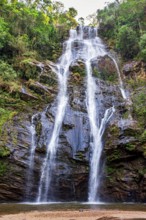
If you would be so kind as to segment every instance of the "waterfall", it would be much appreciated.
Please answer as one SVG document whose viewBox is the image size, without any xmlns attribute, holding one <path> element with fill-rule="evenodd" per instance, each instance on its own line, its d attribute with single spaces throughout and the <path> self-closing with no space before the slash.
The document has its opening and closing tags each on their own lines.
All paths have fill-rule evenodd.
<svg viewBox="0 0 146 220">
<path fill-rule="evenodd" d="M 97 29 L 92 27 L 84 27 L 80 26 L 75 30 L 70 30 L 70 36 L 68 40 L 64 43 L 64 51 L 62 55 L 56 64 L 49 65 L 56 74 L 58 78 L 58 83 L 59 91 L 57 97 L 57 107 L 55 115 L 54 124 L 51 136 L 47 140 L 45 144 L 46 146 L 46 154 L 42 163 L 37 192 L 36 202 L 46 202 L 50 200 L 49 195 L 50 186 L 53 172 L 54 171 L 56 155 L 58 146 L 59 136 L 64 118 L 66 109 L 68 102 L 67 85 L 69 73 L 69 67 L 78 60 L 82 60 L 84 62 L 86 70 L 86 83 L 87 87 L 86 94 L 86 99 L 87 111 L 89 120 L 90 128 L 90 146 L 91 152 L 90 163 L 89 186 L 88 198 L 89 202 L 95 202 L 99 201 L 99 197 L 100 173 L 100 162 L 103 146 L 103 135 L 109 121 L 114 113 L 115 109 L 112 102 L 110 108 L 105 108 L 97 93 L 98 90 L 102 94 L 100 87 L 100 83 L 97 83 L 97 79 L 93 77 L 92 70 L 92 62 L 96 59 L 98 64 L 99 58 L 109 54 L 106 50 L 104 45 L 101 40 L 97 35 Z M 32 143 L 29 164 L 30 171 L 28 175 L 31 176 L 34 165 L 34 156 L 36 147 L 35 138 L 36 134 L 35 127 L 35 119 L 38 115 L 34 115 L 32 118 L 31 130 L 32 136 Z M 109 55 L 115 64 L 119 78 L 121 92 L 124 99 L 127 98 L 125 94 L 122 80 L 118 66 L 115 60 Z M 41 112 L 41 124 L 45 123 L 46 119 L 46 112 Z M 29 177 L 29 181 L 31 178 Z"/>
<path fill-rule="evenodd" d="M 86 61 L 85 63 L 87 75 L 87 108 L 91 131 L 91 137 L 92 137 L 90 142 L 91 150 L 90 169 L 89 182 L 89 186 L 88 201 L 91 202 L 96 202 L 99 200 L 98 193 L 99 186 L 100 180 L 100 160 L 102 152 L 103 145 L 102 142 L 102 138 L 106 127 L 115 110 L 114 107 L 112 107 L 106 110 L 104 116 L 101 121 L 100 123 L 99 118 L 99 106 L 96 105 L 95 94 L 96 94 L 97 86 L 95 83 L 95 80 L 92 75 L 92 69 L 91 62 L 92 64 L 92 59 L 96 57 L 104 56 L 106 52 L 103 45 L 102 45 L 100 40 L 95 34 L 92 39 L 92 37 L 85 41 L 86 53 Z M 96 29 L 94 29 L 94 33 L 96 33 Z M 90 34 L 89 32 L 89 36 L 92 36 L 91 32 Z M 92 29 L 89 29 L 90 33 Z"/>
<path fill-rule="evenodd" d="M 92 76 L 92 70 L 91 65 L 89 61 L 86 62 L 87 78 L 87 107 L 90 124 L 91 130 L 91 134 L 92 138 L 90 143 L 91 149 L 91 153 L 90 166 L 89 185 L 88 201 L 91 202 L 99 202 L 98 192 L 99 188 L 100 180 L 100 160 L 102 152 L 103 147 L 102 138 L 106 127 L 115 110 L 114 106 L 106 110 L 104 116 L 101 121 L 101 123 L 99 123 L 99 113 L 97 118 L 97 114 L 98 110 L 97 111 L 95 96 L 96 87 L 94 79 Z"/>
<path fill-rule="evenodd" d="M 29 194 L 31 190 L 30 182 L 33 181 L 33 175 L 34 163 L 34 159 L 36 147 L 36 119 L 38 118 L 39 114 L 34 114 L 31 119 L 30 134 L 31 132 L 31 144 L 30 151 L 29 160 L 28 165 L 29 163 L 29 169 L 27 175 L 27 183 L 26 192 L 26 196 L 29 196 Z"/>
<path fill-rule="evenodd" d="M 69 67 L 73 59 L 72 48 L 72 43 L 75 37 L 75 33 L 77 33 L 73 30 L 71 30 L 70 33 L 70 37 L 68 41 L 66 42 L 66 46 L 65 51 L 61 57 L 58 64 L 56 66 L 56 71 L 55 71 L 58 77 L 59 85 L 59 89 L 57 109 L 52 135 L 50 141 L 50 142 L 47 147 L 47 151 L 46 156 L 43 163 L 41 171 L 41 176 L 40 178 L 38 191 L 37 202 L 46 202 L 48 199 L 48 192 L 51 180 L 52 172 L 52 167 L 53 169 L 56 154 L 58 142 L 58 139 L 60 131 L 64 117 L 65 111 L 67 104 L 68 99 L 67 94 L 67 79 L 69 71 Z"/>
<path fill-rule="evenodd" d="M 94 125 L 92 129 L 95 129 L 92 134 L 93 136 L 93 140 L 91 144 L 92 150 L 92 154 L 90 164 L 90 171 L 89 186 L 88 201 L 91 202 L 99 202 L 100 200 L 98 193 L 100 184 L 100 161 L 103 147 L 103 143 L 102 140 L 105 129 L 107 125 L 107 124 L 115 111 L 115 108 L 113 107 L 106 109 L 104 116 L 101 121 L 100 127 L 98 128 L 95 126 Z M 94 118 L 94 115 L 91 115 L 92 121 L 90 121 L 91 124 Z"/>
<path fill-rule="evenodd" d="M 118 65 L 115 59 L 110 55 L 109 56 L 113 61 L 115 65 L 118 75 L 119 81 L 120 90 L 123 98 L 124 99 L 125 99 L 126 101 L 127 97 L 124 87 L 123 82 L 121 76 L 120 70 Z"/>
</svg>

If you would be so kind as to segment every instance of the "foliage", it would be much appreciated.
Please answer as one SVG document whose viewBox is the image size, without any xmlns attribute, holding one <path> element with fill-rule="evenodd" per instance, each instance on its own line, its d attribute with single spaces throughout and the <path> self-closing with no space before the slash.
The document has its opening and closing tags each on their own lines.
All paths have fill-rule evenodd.
<svg viewBox="0 0 146 220">
<path fill-rule="evenodd" d="M 145 90 L 143 91 L 138 92 L 140 93 L 135 94 L 134 98 L 133 99 L 133 114 L 138 120 L 140 124 L 140 125 L 144 127 L 146 123 L 146 92 Z"/>
<path fill-rule="evenodd" d="M 21 108 L 20 106 L 27 105 L 25 98 L 26 94 L 22 94 L 22 84 L 27 85 L 26 81 L 30 79 L 37 79 L 38 75 L 40 72 L 40 68 L 33 64 L 37 60 L 42 61 L 47 60 L 55 60 L 60 56 L 62 49 L 62 42 L 67 38 L 69 29 L 77 25 L 75 18 L 77 11 L 73 8 L 69 8 L 69 10 L 65 10 L 63 4 L 59 2 L 54 2 L 50 0 L 2 0 L 0 3 L 0 107 L 0 133 L 6 121 L 10 120 L 13 113 Z M 33 96 L 28 88 L 28 93 Z"/>
<path fill-rule="evenodd" d="M 0 78 L 1 76 L 3 80 L 6 81 L 11 81 L 16 79 L 17 75 L 16 71 L 12 68 L 12 66 L 5 62 L 0 60 Z"/>
<path fill-rule="evenodd" d="M 129 59 L 137 57 L 139 57 L 144 60 L 145 60 L 146 55 L 146 51 L 145 47 L 141 46 L 144 44 L 145 46 L 145 41 L 146 21 L 145 23 L 146 16 L 145 14 L 146 4 L 145 0 L 138 0 L 140 1 L 132 0 L 126 0 L 124 1 L 116 1 L 112 3 L 108 3 L 106 7 L 104 9 L 100 10 L 97 11 L 97 17 L 100 28 L 99 27 L 99 32 L 101 35 L 103 37 L 111 43 L 112 42 L 111 46 L 114 46 L 114 49 L 117 49 L 117 51 L 121 52 L 122 55 L 124 59 Z M 139 44 L 137 43 L 140 42 Z"/>
<path fill-rule="evenodd" d="M 35 52 L 37 58 L 44 59 L 52 59 L 54 53 L 59 53 L 58 48 L 61 48 L 60 43 L 65 39 L 63 39 L 70 28 L 77 25 L 77 23 L 74 17 L 77 15 L 77 11 L 73 7 L 65 11 L 63 3 L 57 2 L 53 2 L 49 0 L 41 1 L 26 1 L 18 0 L 12 1 L 5 0 L 1 5 L 0 12 L 1 16 L 0 21 L 0 50 L 1 58 L 4 59 L 9 60 L 9 62 L 13 62 L 19 59 L 24 58 L 25 54 L 30 54 Z"/>
<path fill-rule="evenodd" d="M 139 45 L 141 50 L 140 55 L 141 59 L 145 62 L 146 62 L 146 33 L 144 33 L 140 38 L 140 40 Z"/>
<path fill-rule="evenodd" d="M 0 48 L 1 48 L 7 43 L 9 36 L 9 31 L 7 23 L 5 22 L 3 18 L 0 17 Z"/>
<path fill-rule="evenodd" d="M 115 73 L 109 73 L 108 71 L 104 70 L 101 71 L 103 72 L 99 72 L 97 69 L 93 69 L 93 71 L 94 75 L 100 79 L 105 80 L 103 81 L 108 81 L 114 83 L 117 81 L 117 74 Z"/>
<path fill-rule="evenodd" d="M 145 129 L 141 135 L 140 140 L 140 141 L 145 142 L 146 142 L 146 131 Z"/>
<path fill-rule="evenodd" d="M 10 150 L 6 147 L 2 146 L 2 148 L 0 145 L 0 158 L 9 156 L 10 154 Z"/>
<path fill-rule="evenodd" d="M 130 143 L 125 144 L 125 148 L 129 151 L 131 151 L 135 150 L 136 147 L 135 144 L 130 142 Z"/>
<path fill-rule="evenodd" d="M 117 42 L 116 46 L 119 51 L 120 51 L 122 56 L 126 58 L 132 58 L 136 55 L 137 55 L 139 47 L 138 49 L 138 40 L 136 34 L 136 32 L 130 27 L 126 25 L 123 25 L 120 29 L 119 27 L 119 31 L 117 35 L 117 39 L 116 44 Z"/>
</svg>

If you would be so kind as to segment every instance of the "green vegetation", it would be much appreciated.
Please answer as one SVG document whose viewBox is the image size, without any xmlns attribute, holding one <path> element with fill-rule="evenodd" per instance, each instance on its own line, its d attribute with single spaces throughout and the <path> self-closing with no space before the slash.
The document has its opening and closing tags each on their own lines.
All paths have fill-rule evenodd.
<svg viewBox="0 0 146 220">
<path fill-rule="evenodd" d="M 51 99 L 48 91 L 47 95 L 35 83 L 36 80 L 38 80 L 41 70 L 37 64 L 42 61 L 50 60 L 55 61 L 60 55 L 62 51 L 62 42 L 67 38 L 69 29 L 77 25 L 75 18 L 77 12 L 74 8 L 64 9 L 64 5 L 59 2 L 54 2 L 50 0 L 25 0 L 27 1 L 19 0 L 2 0 L 0 3 L 0 107 L 0 133 L 2 132 L 4 125 L 7 121 L 11 120 L 14 115 L 25 109 L 27 110 L 30 106 L 35 106 L 40 105 L 41 101 L 48 103 Z M 3 154 L 0 150 L 0 155 Z M 43 95 L 45 95 L 45 101 Z M 32 83 L 33 79 L 34 83 Z"/>
<path fill-rule="evenodd" d="M 129 151 L 131 151 L 135 150 L 136 147 L 135 144 L 130 142 L 130 143 L 125 144 L 125 148 Z"/>
<path fill-rule="evenodd" d="M 100 72 L 96 69 L 93 69 L 93 71 L 94 75 L 100 79 L 103 79 L 101 80 L 112 82 L 112 83 L 117 82 L 117 73 L 110 73 L 110 72 L 103 69 L 102 72 Z"/>
<path fill-rule="evenodd" d="M 0 23 L 0 49 L 1 59 L 7 60 L 11 63 L 18 69 L 21 61 L 27 58 L 49 59 L 52 60 L 53 58 L 56 59 L 60 53 L 61 48 L 60 44 L 64 39 L 69 29 L 77 25 L 76 21 L 74 18 L 78 12 L 73 8 L 71 8 L 66 12 L 62 3 L 58 2 L 54 2 L 54 3 L 49 0 L 39 1 L 12 1 L 4 0 L 0 5 L 0 16 L 1 14 Z"/>
<path fill-rule="evenodd" d="M 0 159 L 2 157 L 6 157 L 10 155 L 10 150 L 6 147 L 0 147 Z"/>
<path fill-rule="evenodd" d="M 140 1 L 132 0 L 126 0 L 122 1 L 115 1 L 114 3 L 110 3 L 102 10 L 98 10 L 97 13 L 97 17 L 100 27 L 99 34 L 107 40 L 111 46 L 119 52 L 120 52 L 122 56 L 124 59 L 139 58 L 144 61 L 146 61 L 146 25 L 145 18 L 146 20 L 145 10 L 146 4 L 145 0 L 138 0 Z"/>
<path fill-rule="evenodd" d="M 12 66 L 5 62 L 1 60 L 0 61 L 0 75 L 1 79 L 3 79 L 5 81 L 11 81 L 16 79 L 17 78 L 17 74 L 15 70 L 14 70 Z"/>
<path fill-rule="evenodd" d="M 146 62 L 146 33 L 144 33 L 140 38 L 139 47 L 140 45 L 140 56 L 142 60 Z"/>
<path fill-rule="evenodd" d="M 142 90 L 141 91 L 136 93 L 133 98 L 133 115 L 138 119 L 139 123 L 142 127 L 144 127 L 146 123 L 146 90 L 144 89 Z"/>
<path fill-rule="evenodd" d="M 121 149 L 115 149 L 112 153 L 112 155 L 107 155 L 107 162 L 109 163 L 117 160 L 121 158 L 122 156 L 122 151 L 119 150 Z"/>
<path fill-rule="evenodd" d="M 3 176 L 6 172 L 8 169 L 8 164 L 6 162 L 0 161 L 0 176 Z"/>
</svg>

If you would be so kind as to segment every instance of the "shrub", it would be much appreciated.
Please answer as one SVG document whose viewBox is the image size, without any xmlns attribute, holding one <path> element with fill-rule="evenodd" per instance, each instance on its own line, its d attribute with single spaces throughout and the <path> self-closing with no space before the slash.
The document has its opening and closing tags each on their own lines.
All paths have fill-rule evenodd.
<svg viewBox="0 0 146 220">
<path fill-rule="evenodd" d="M 6 81 L 11 81 L 16 79 L 17 78 L 17 74 L 13 68 L 12 67 L 12 66 L 5 62 L 1 60 L 0 61 L 0 78 L 1 76 L 3 80 Z"/>
<path fill-rule="evenodd" d="M 117 33 L 117 38 L 116 47 L 121 53 L 123 57 L 127 58 L 131 58 L 135 57 L 138 53 L 139 49 L 138 40 L 136 32 L 130 27 L 127 25 L 123 25 L 119 30 L 118 35 Z"/>
<path fill-rule="evenodd" d="M 146 61 L 146 33 L 145 33 L 141 36 L 139 44 L 140 48 L 140 57 L 145 63 Z"/>
<path fill-rule="evenodd" d="M 7 25 L 7 24 L 4 20 L 4 19 L 0 17 L 0 49 L 4 47 L 8 40 L 9 35 L 9 31 Z"/>
<path fill-rule="evenodd" d="M 144 126 L 146 123 L 146 91 L 142 91 L 138 93 L 137 93 L 134 98 L 133 103 L 133 111 L 134 115 L 138 120 L 140 124 L 140 125 Z"/>
</svg>

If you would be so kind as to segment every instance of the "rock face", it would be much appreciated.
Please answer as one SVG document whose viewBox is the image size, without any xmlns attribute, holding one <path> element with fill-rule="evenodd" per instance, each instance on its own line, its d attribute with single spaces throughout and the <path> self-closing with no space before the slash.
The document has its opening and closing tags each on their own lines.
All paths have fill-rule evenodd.
<svg viewBox="0 0 146 220">
<path fill-rule="evenodd" d="M 37 108 L 30 107 L 25 111 L 15 116 L 13 120 L 9 121 L 3 126 L 2 137 L 0 143 L 0 147 L 6 147 L 10 153 L 2 158 L 0 164 L 0 202 L 11 201 L 35 201 L 37 196 L 39 179 L 41 172 L 41 168 L 46 152 L 46 148 L 51 136 L 56 112 L 56 98 L 57 88 L 55 75 L 47 77 L 47 70 L 41 74 L 38 82 L 30 82 L 27 87 L 43 98 L 39 99 L 41 107 L 38 112 Z M 103 165 L 103 176 L 100 194 L 101 199 L 105 201 L 146 201 L 146 166 L 144 149 L 145 143 L 141 142 L 139 138 L 141 131 L 136 120 L 132 118 L 131 107 L 122 98 L 118 85 L 96 78 L 97 92 L 96 94 L 97 106 L 101 120 L 106 109 L 114 105 L 116 110 L 114 116 L 110 122 L 105 133 L 104 138 L 105 146 L 102 159 Z M 86 105 L 86 83 L 85 70 L 82 63 L 78 63 L 72 66 L 68 86 L 68 91 L 69 99 L 59 138 L 56 160 L 49 193 L 50 199 L 60 201 L 87 201 L 88 193 L 89 164 L 90 162 L 90 128 Z M 34 161 L 34 170 L 32 170 L 31 181 L 27 182 L 29 163 L 30 149 L 32 145 L 31 118 L 35 113 L 38 113 L 35 121 L 36 137 L 36 149 Z M 47 106 L 43 100 L 45 96 L 51 96 L 51 100 Z M 27 192 L 27 188 L 32 188 L 28 196 Z M 83 73 L 80 75 L 81 68 Z M 103 68 L 103 63 L 100 64 Z"/>
<path fill-rule="evenodd" d="M 145 159 L 144 152 L 142 149 L 143 144 L 139 139 L 140 129 L 138 129 L 137 123 L 128 119 L 123 119 L 119 122 L 115 123 L 109 127 L 107 137 L 108 139 L 106 140 L 104 152 L 105 153 L 106 161 L 104 172 L 105 172 L 105 177 L 103 181 L 102 198 L 107 201 L 117 201 L 140 202 L 138 201 L 145 202 L 146 200 L 146 194 L 145 187 L 146 183 L 145 174 L 145 168 L 146 164 Z"/>
<path fill-rule="evenodd" d="M 123 73 L 126 77 L 130 79 L 131 78 L 136 80 L 137 78 L 141 78 L 145 79 L 146 77 L 146 64 L 142 62 L 134 61 L 133 61 L 126 63 L 123 67 Z"/>
</svg>

